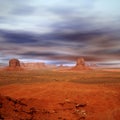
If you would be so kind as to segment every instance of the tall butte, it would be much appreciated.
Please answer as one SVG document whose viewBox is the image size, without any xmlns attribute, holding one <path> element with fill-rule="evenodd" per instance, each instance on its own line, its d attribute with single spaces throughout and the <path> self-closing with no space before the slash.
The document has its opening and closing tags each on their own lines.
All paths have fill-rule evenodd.
<svg viewBox="0 0 120 120">
<path fill-rule="evenodd" d="M 9 60 L 9 66 L 5 69 L 8 70 L 12 70 L 17 71 L 22 70 L 21 66 L 20 65 L 20 61 L 17 59 L 13 59 Z"/>
<path fill-rule="evenodd" d="M 84 58 L 78 58 L 76 64 L 72 69 L 73 70 L 90 70 L 91 68 L 85 64 L 85 62 Z"/>
</svg>

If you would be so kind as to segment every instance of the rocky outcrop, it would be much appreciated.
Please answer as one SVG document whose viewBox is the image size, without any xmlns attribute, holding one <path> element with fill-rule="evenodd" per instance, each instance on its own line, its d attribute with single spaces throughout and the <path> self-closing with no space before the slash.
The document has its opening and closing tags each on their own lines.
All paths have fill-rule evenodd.
<svg viewBox="0 0 120 120">
<path fill-rule="evenodd" d="M 46 67 L 45 63 L 39 62 L 35 63 L 21 63 L 21 66 L 25 69 L 31 70 L 38 69 L 46 69 Z"/>
<path fill-rule="evenodd" d="M 20 61 L 17 59 L 11 59 L 9 62 L 9 67 L 14 67 L 12 68 L 20 67 Z"/>
<path fill-rule="evenodd" d="M 84 58 L 78 58 L 77 61 L 76 66 L 79 66 L 84 67 L 85 66 L 85 62 Z"/>
<path fill-rule="evenodd" d="M 27 98 L 22 98 L 16 99 L 9 96 L 6 96 L 0 95 L 0 120 L 60 120 L 58 119 L 65 120 L 70 120 L 69 114 L 74 120 L 76 120 L 85 119 L 87 115 L 86 112 L 86 108 L 87 104 L 85 103 L 77 103 L 68 99 L 62 100 L 64 101 L 58 102 L 55 104 L 58 106 L 55 106 L 52 108 L 47 107 L 46 104 L 44 107 L 45 102 L 41 103 L 41 100 L 33 98 L 25 99 Z M 66 114 L 63 114 L 64 113 Z"/>
<path fill-rule="evenodd" d="M 76 64 L 72 69 L 73 70 L 90 70 L 91 68 L 85 64 L 85 62 L 84 58 L 78 58 Z"/>
<path fill-rule="evenodd" d="M 10 70 L 15 71 L 24 70 L 21 68 L 20 61 L 18 59 L 13 59 L 9 60 L 9 66 L 5 68 L 5 70 L 9 70 L 12 71 Z"/>
<path fill-rule="evenodd" d="M 34 116 L 34 115 L 36 112 L 35 108 L 33 107 L 28 106 L 27 103 L 24 102 L 24 99 L 20 100 L 12 98 L 8 96 L 4 96 L 0 95 L 0 120 L 25 120 L 29 119 L 27 120 L 32 120 Z"/>
</svg>

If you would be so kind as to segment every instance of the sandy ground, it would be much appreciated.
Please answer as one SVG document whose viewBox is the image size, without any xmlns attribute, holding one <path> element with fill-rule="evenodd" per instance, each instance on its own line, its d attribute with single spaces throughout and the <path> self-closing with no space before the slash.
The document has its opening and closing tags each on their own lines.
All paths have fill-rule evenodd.
<svg viewBox="0 0 120 120">
<path fill-rule="evenodd" d="M 27 107 L 20 111 L 19 107 L 14 106 L 17 110 L 17 112 L 8 112 L 13 110 L 13 107 L 3 115 L 7 118 L 4 120 L 21 120 L 19 119 L 26 120 L 85 120 L 120 120 L 120 84 L 110 84 L 106 85 L 102 84 L 83 84 L 68 82 L 51 82 L 49 83 L 44 83 L 24 84 L 15 84 L 3 86 L 0 87 L 0 91 L 1 95 L 8 96 L 12 97 L 11 98 L 19 100 L 23 102 Z M 25 112 L 28 106 L 29 109 L 34 108 L 35 112 L 30 113 L 31 116 L 23 115 L 23 110 Z M 8 103 L 8 108 L 11 104 Z M 10 114 L 14 114 L 14 118 L 12 115 Z M 21 114 L 17 113 L 21 112 Z"/>
</svg>

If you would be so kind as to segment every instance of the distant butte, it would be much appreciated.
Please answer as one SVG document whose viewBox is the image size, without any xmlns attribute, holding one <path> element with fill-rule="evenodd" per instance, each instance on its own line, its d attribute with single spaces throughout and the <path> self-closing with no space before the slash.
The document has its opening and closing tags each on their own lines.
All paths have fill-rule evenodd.
<svg viewBox="0 0 120 120">
<path fill-rule="evenodd" d="M 85 64 L 85 62 L 84 58 L 78 58 L 76 64 L 72 69 L 73 70 L 91 70 L 91 68 Z"/>
<path fill-rule="evenodd" d="M 65 71 L 70 70 L 74 70 L 72 71 L 76 70 L 74 71 L 88 70 L 92 70 L 92 68 L 90 66 L 86 65 L 84 58 L 78 58 L 76 61 L 76 65 L 72 67 L 66 66 L 61 65 L 57 67 L 56 65 L 50 65 L 46 64 L 43 62 L 29 63 L 21 63 L 18 59 L 12 58 L 14 59 L 9 60 L 9 64 L 8 66 L 4 68 L 4 70 L 13 71 L 29 70 L 43 70 L 47 69 L 56 70 L 61 70 L 59 71 L 63 70 L 67 70 Z"/>
<path fill-rule="evenodd" d="M 42 62 L 37 62 L 35 63 L 21 63 L 21 66 L 25 69 L 31 70 L 38 69 L 46 69 L 46 64 Z"/>
<path fill-rule="evenodd" d="M 21 68 L 20 61 L 18 59 L 12 58 L 14 59 L 9 60 L 9 66 L 5 68 L 5 70 L 12 71 L 17 71 L 24 70 Z"/>
</svg>

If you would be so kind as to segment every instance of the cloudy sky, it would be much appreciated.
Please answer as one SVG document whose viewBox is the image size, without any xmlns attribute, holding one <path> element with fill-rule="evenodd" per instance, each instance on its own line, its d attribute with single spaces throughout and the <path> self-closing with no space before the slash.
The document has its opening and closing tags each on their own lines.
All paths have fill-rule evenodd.
<svg viewBox="0 0 120 120">
<path fill-rule="evenodd" d="M 72 64 L 79 57 L 84 57 L 87 62 L 93 63 L 97 63 L 101 65 L 115 66 L 120 67 L 120 6 L 120 0 L 0 0 L 0 64 L 7 63 L 9 59 L 13 58 L 17 58 L 23 61 L 45 61 L 46 63 L 59 64 Z"/>
</svg>

